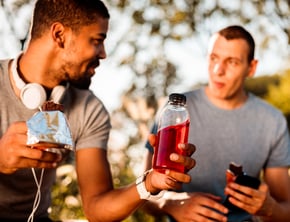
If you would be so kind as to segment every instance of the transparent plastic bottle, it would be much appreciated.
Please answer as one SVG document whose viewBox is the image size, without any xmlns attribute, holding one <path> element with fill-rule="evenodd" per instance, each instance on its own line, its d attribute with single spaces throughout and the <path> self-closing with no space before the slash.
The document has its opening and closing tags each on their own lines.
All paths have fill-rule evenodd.
<svg viewBox="0 0 290 222">
<path fill-rule="evenodd" d="M 158 125 L 156 147 L 154 154 L 153 161 L 153 169 L 154 169 L 162 173 L 164 173 L 166 169 L 174 170 L 180 172 L 185 172 L 185 169 L 183 165 L 174 162 L 169 159 L 170 153 L 176 153 L 183 154 L 182 150 L 178 148 L 178 143 L 187 143 L 188 141 L 189 126 L 190 124 L 189 114 L 186 107 L 186 99 L 185 95 L 181 94 L 174 93 L 170 94 L 168 103 L 163 109 L 160 114 Z"/>
</svg>

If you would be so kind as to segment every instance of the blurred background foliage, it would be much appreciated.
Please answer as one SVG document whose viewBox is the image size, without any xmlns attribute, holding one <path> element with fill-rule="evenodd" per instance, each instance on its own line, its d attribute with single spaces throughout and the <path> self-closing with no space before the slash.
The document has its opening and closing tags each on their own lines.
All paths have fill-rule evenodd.
<svg viewBox="0 0 290 222">
<path fill-rule="evenodd" d="M 128 83 L 120 99 L 122 104 L 117 108 L 110 111 L 113 127 L 110 137 L 108 155 L 111 165 L 115 187 L 126 185 L 134 181 L 137 174 L 142 172 L 142 159 L 144 151 L 144 145 L 156 112 L 168 94 L 174 91 L 184 91 L 192 89 L 207 82 L 192 82 L 188 88 L 182 87 L 183 78 L 180 74 L 180 65 L 170 59 L 167 50 L 167 46 L 173 43 L 178 44 L 187 41 L 197 41 L 200 46 L 201 53 L 205 58 L 208 38 L 212 32 L 228 24 L 240 24 L 250 29 L 255 38 L 257 46 L 256 55 L 262 59 L 266 53 L 270 53 L 283 62 L 283 66 L 274 73 L 266 73 L 247 80 L 246 85 L 247 89 L 280 109 L 290 123 L 290 32 L 290 1 L 284 0 L 240 0 L 234 1 L 218 0 L 108 0 L 105 2 L 110 10 L 111 18 L 109 36 L 107 50 L 108 58 L 112 57 L 120 70 L 124 69 L 133 75 L 132 81 Z M 0 22 L 0 47 L 1 55 L 11 55 L 10 49 L 5 46 L 10 45 L 14 51 L 23 49 L 27 41 L 33 0 L 0 0 L 0 12 L 7 22 Z M 73 163 L 73 157 L 58 169 L 56 182 L 52 193 L 53 203 L 50 209 L 50 215 L 54 220 L 73 219 L 84 219 Z M 141 222 L 161 221 L 165 219 L 153 218 L 139 210 L 123 221 L 130 222 L 136 221 Z M 187 70 L 186 75 L 192 75 L 193 70 Z M 4 26 L 9 32 L 4 33 Z"/>
</svg>

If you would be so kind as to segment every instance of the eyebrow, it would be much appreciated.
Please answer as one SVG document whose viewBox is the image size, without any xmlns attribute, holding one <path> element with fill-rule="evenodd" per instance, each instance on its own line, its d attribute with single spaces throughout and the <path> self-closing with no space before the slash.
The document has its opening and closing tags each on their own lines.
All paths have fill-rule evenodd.
<svg viewBox="0 0 290 222">
<path fill-rule="evenodd" d="M 103 37 L 104 39 L 108 36 L 104 33 L 99 33 L 96 35 Z"/>
<path fill-rule="evenodd" d="M 237 60 L 242 61 L 242 58 L 234 56 L 227 56 L 226 59 L 233 59 Z M 220 56 L 216 53 L 211 53 L 207 55 L 211 56 L 220 57 L 218 58 L 222 57 Z"/>
<path fill-rule="evenodd" d="M 237 57 L 233 57 L 232 56 L 228 57 L 228 59 L 232 59 L 242 61 L 242 59 Z"/>
</svg>

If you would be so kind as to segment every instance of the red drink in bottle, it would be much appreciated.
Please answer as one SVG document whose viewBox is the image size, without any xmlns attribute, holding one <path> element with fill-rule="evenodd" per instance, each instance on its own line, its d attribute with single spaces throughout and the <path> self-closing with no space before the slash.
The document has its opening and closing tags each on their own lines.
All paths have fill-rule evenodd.
<svg viewBox="0 0 290 222">
<path fill-rule="evenodd" d="M 186 102 L 186 97 L 181 94 L 171 94 L 169 97 L 169 101 L 167 105 L 163 110 L 159 119 L 157 134 L 156 149 L 154 153 L 153 160 L 153 169 L 154 169 L 162 173 L 164 173 L 166 169 L 170 169 L 176 171 L 184 173 L 186 169 L 183 164 L 178 163 L 171 161 L 169 157 L 171 153 L 183 154 L 183 150 L 177 147 L 179 143 L 188 143 L 188 137 L 190 121 L 188 112 L 185 106 Z"/>
<path fill-rule="evenodd" d="M 181 149 L 178 148 L 178 144 L 181 143 L 186 143 L 188 142 L 189 120 L 187 120 L 187 121 L 177 125 L 171 126 L 169 126 L 158 131 L 157 138 L 157 149 L 155 150 L 155 154 L 153 164 L 153 168 L 160 172 L 164 173 L 166 169 L 169 169 L 184 173 L 185 169 L 183 165 L 174 162 L 169 159 L 170 154 L 173 153 L 183 154 Z"/>
</svg>

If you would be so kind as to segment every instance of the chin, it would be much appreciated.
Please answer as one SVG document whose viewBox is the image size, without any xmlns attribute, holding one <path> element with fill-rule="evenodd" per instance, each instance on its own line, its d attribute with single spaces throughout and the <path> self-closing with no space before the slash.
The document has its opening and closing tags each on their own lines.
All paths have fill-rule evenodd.
<svg viewBox="0 0 290 222">
<path fill-rule="evenodd" d="M 83 78 L 81 79 L 75 80 L 70 82 L 71 85 L 77 88 L 82 89 L 89 89 L 91 82 L 91 78 Z"/>
</svg>

